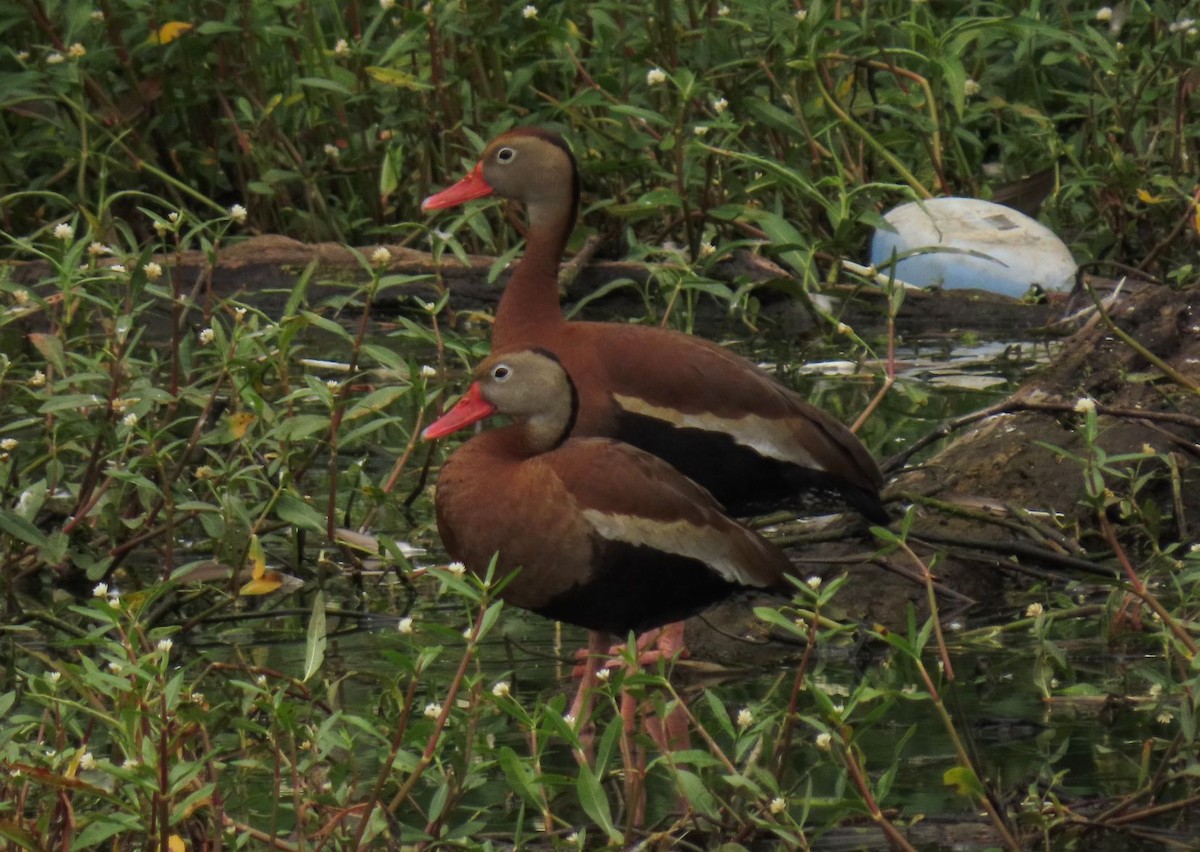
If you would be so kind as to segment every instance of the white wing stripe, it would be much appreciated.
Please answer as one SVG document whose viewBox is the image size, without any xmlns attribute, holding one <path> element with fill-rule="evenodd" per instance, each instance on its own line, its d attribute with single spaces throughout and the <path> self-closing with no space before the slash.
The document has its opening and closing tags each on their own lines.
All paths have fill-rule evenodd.
<svg viewBox="0 0 1200 852">
<path fill-rule="evenodd" d="M 649 546 L 670 553 L 699 560 L 708 565 L 728 582 L 759 587 L 763 586 L 740 565 L 727 533 L 705 526 L 699 526 L 683 521 L 663 522 L 632 515 L 615 514 L 585 508 L 582 512 L 584 518 L 601 537 L 638 546 Z"/>
<path fill-rule="evenodd" d="M 691 428 L 728 434 L 736 443 L 752 449 L 763 456 L 821 471 L 826 470 L 825 466 L 794 439 L 786 422 L 749 414 L 736 418 L 728 418 L 708 413 L 685 413 L 668 407 L 658 406 L 636 397 L 614 394 L 614 401 L 623 409 L 631 413 L 667 422 L 678 428 Z"/>
</svg>

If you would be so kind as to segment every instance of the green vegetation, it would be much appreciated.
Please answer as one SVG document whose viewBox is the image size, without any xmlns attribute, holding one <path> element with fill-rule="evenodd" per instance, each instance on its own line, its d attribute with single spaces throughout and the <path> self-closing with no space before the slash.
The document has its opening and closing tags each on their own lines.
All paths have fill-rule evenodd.
<svg viewBox="0 0 1200 852">
<path fill-rule="evenodd" d="M 641 839 L 623 799 L 619 689 L 664 718 L 685 688 L 655 671 L 609 677 L 587 768 L 575 763 L 580 734 L 563 716 L 566 699 L 545 683 L 525 687 L 496 638 L 524 622 L 482 585 L 439 568 L 416 580 L 402 540 L 434 546 L 417 435 L 457 372 L 487 350 L 482 334 L 442 327 L 451 293 L 425 304 L 368 249 L 357 255 L 362 275 L 310 294 L 315 267 L 268 313 L 254 295 L 218 297 L 210 278 L 230 244 L 255 231 L 359 246 L 424 241 L 438 253 L 476 250 L 505 257 L 518 246 L 478 205 L 432 223 L 418 213 L 420 197 L 463 173 L 485 138 L 516 123 L 552 124 L 573 140 L 585 174 L 585 224 L 658 268 L 644 296 L 648 314 L 673 309 L 681 324 L 707 298 L 753 314 L 753 292 L 706 278 L 709 263 L 753 243 L 795 270 L 800 292 L 839 278 L 888 204 L 943 191 L 986 196 L 1018 177 L 1051 170 L 1043 216 L 1083 259 L 1120 261 L 1183 283 L 1194 279 L 1196 230 L 1198 4 L 1130 2 L 1107 19 L 1067 3 L 814 2 L 629 3 L 92 3 L 24 0 L 0 8 L 0 238 L 8 264 L 0 269 L 0 582 L 5 608 L 0 678 L 0 837 L 6 848 L 381 848 L 387 837 L 444 846 L 592 847 Z M 738 849 L 771 837 L 796 848 L 854 821 L 895 842 L 926 815 L 984 816 L 994 842 L 1068 848 L 1187 832 L 1196 796 L 1196 589 L 1200 559 L 1148 493 L 1176 463 L 1162 454 L 1108 455 L 1093 411 L 1078 411 L 1087 453 L 1060 453 L 1086 484 L 1094 555 L 1124 566 L 1123 582 L 1040 582 L 997 626 L 957 632 L 913 619 L 904 630 L 862 629 L 885 660 L 852 673 L 836 659 L 858 636 L 832 618 L 842 582 L 800 584 L 794 605 L 758 615 L 808 648 L 798 663 L 755 680 L 690 691 L 692 748 L 663 753 L 646 738 L 648 817 L 660 843 Z M 974 750 L 983 691 L 1032 730 L 993 752 Z M 369 662 L 332 654 L 359 623 L 379 628 Z M 1071 649 L 1098 636 L 1140 661 L 1077 659 Z M 343 547 L 341 528 L 381 532 L 378 556 Z M 370 309 L 384 295 L 406 308 L 383 337 Z M 266 653 L 279 640 L 305 648 L 289 669 Z M 908 528 L 880 535 L 880 550 L 908 554 Z M 202 252 L 201 274 L 186 277 L 173 262 L 185 251 Z M 855 356 L 867 341 L 834 334 L 839 354 Z M 1111 738 L 1089 732 L 1103 711 Z"/>
</svg>

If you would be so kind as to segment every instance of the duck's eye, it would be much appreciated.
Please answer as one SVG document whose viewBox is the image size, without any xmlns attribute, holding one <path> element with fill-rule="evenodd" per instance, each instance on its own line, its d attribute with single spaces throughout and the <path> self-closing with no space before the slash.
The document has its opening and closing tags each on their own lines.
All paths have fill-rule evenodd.
<svg viewBox="0 0 1200 852">
<path fill-rule="evenodd" d="M 502 163 L 508 163 L 514 160 L 517 153 L 515 149 L 511 147 L 503 147 L 498 150 L 496 154 L 496 159 Z"/>
<path fill-rule="evenodd" d="M 506 381 L 512 373 L 510 369 L 507 365 L 500 364 L 493 368 L 491 375 L 494 380 L 500 382 Z"/>
</svg>

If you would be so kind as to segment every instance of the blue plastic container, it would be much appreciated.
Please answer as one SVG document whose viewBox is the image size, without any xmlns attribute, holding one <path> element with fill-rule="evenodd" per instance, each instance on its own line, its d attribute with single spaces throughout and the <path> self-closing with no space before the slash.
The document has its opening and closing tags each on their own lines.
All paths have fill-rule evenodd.
<svg viewBox="0 0 1200 852">
<path fill-rule="evenodd" d="M 894 250 L 899 255 L 914 251 L 920 252 L 897 261 L 895 277 L 914 286 L 939 286 L 950 289 L 974 288 L 1019 298 L 1035 283 L 1047 291 L 1068 291 L 1073 287 L 1077 265 L 1066 245 L 1044 225 L 1016 210 L 985 200 L 953 197 L 906 203 L 888 212 L 884 217 L 896 232 L 877 229 L 871 243 L 870 263 L 885 274 Z"/>
</svg>

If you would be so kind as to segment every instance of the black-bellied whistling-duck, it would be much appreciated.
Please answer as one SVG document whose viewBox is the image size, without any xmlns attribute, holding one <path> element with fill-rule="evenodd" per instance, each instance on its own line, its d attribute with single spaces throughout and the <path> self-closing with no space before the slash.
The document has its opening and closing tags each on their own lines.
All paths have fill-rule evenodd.
<svg viewBox="0 0 1200 852">
<path fill-rule="evenodd" d="M 889 522 L 879 496 L 883 478 L 871 454 L 843 424 L 772 379 L 750 362 L 702 338 L 654 327 L 564 320 L 559 304 L 557 272 L 562 253 L 575 222 L 579 201 L 579 176 L 574 158 L 562 137 L 545 129 L 525 128 L 504 133 L 489 144 L 475 169 L 457 184 L 424 200 L 423 209 L 440 209 L 493 194 L 523 202 L 529 221 L 526 250 L 509 281 L 498 308 L 493 329 L 493 352 L 541 347 L 555 352 L 576 385 L 579 403 L 572 436 L 611 436 L 657 455 L 712 492 L 731 514 L 744 515 L 775 506 L 800 503 L 808 492 L 835 492 L 873 523 Z"/>
<path fill-rule="evenodd" d="M 726 516 L 711 495 L 658 457 L 612 439 L 570 437 L 579 412 L 579 391 L 555 355 L 540 349 L 494 355 L 482 363 L 468 392 L 451 410 L 422 432 L 425 439 L 439 438 L 496 413 L 513 417 L 514 424 L 477 435 L 452 453 L 438 475 L 435 500 L 438 528 L 449 555 L 482 577 L 496 553 L 499 578 L 521 569 L 500 595 L 509 603 L 558 620 L 609 633 L 642 632 L 689 616 L 742 587 L 786 590 L 790 563 L 778 548 Z"/>
</svg>

